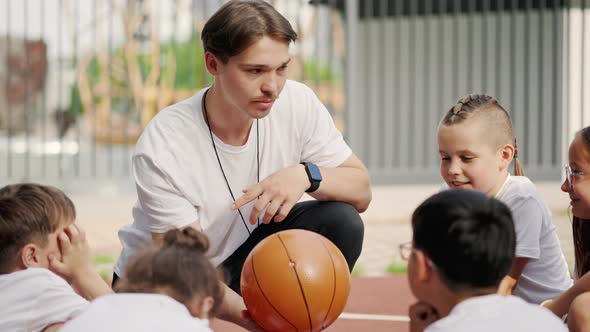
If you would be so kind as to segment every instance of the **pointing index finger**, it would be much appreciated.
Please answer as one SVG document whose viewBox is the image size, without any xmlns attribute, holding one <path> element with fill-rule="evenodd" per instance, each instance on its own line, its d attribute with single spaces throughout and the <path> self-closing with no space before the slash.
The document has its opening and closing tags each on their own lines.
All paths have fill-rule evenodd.
<svg viewBox="0 0 590 332">
<path fill-rule="evenodd" d="M 250 202 L 262 194 L 263 192 L 262 186 L 260 184 L 256 184 L 252 186 L 243 190 L 244 194 L 234 201 L 234 202 L 231 206 L 232 209 L 237 209 Z"/>
</svg>

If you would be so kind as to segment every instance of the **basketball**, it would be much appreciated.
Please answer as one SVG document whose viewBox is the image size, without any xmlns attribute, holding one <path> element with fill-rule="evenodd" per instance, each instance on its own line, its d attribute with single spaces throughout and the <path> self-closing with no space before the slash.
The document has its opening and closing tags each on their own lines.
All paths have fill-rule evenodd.
<svg viewBox="0 0 590 332">
<path fill-rule="evenodd" d="M 246 259 L 242 270 L 240 283 L 242 295 L 251 318 L 267 331 L 321 331 L 336 320 L 344 308 L 349 294 L 350 286 L 350 276 L 347 263 L 341 252 L 332 242 L 321 235 L 310 231 L 296 229 L 278 232 L 264 239 L 252 250 Z"/>
</svg>

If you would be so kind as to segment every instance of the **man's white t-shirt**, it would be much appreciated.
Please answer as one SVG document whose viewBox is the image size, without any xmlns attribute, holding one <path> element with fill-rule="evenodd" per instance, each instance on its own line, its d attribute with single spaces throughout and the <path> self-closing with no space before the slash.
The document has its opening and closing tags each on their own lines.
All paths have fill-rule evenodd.
<svg viewBox="0 0 590 332">
<path fill-rule="evenodd" d="M 220 264 L 236 250 L 248 237 L 247 227 L 251 233 L 256 226 L 247 223 L 255 200 L 241 208 L 246 224 L 242 220 L 237 211 L 230 209 L 232 199 L 213 148 L 209 130 L 205 121 L 201 107 L 204 89 L 192 97 L 169 107 L 158 113 L 145 129 L 137 143 L 132 163 L 138 198 L 133 210 L 133 224 L 122 226 L 119 235 L 123 250 L 114 270 L 120 276 L 124 276 L 124 268 L 129 258 L 142 244 L 151 239 L 151 232 L 162 233 L 171 229 L 184 227 L 198 221 L 210 241 L 209 257 L 215 265 Z M 270 113 L 252 124 L 247 144 L 237 147 L 226 144 L 214 136 L 215 143 L 227 180 L 236 199 L 242 195 L 242 190 L 257 182 L 257 140 L 259 146 L 260 180 L 281 169 L 303 162 L 312 162 L 321 167 L 337 167 L 351 156 L 352 152 L 335 126 L 330 114 L 310 88 L 296 81 L 287 81 Z"/>
<path fill-rule="evenodd" d="M 212 332 L 209 327 L 208 320 L 193 317 L 185 306 L 168 296 L 157 294 L 125 294 L 121 293 L 102 296 L 92 301 L 86 310 L 77 317 L 64 325 L 59 332 L 114 332 L 141 331 L 148 332 L 152 331 L 205 332 Z"/>
<path fill-rule="evenodd" d="M 28 332 L 41 331 L 48 326 L 57 323 L 65 322 L 77 315 L 88 306 L 88 301 L 78 295 L 64 279 L 44 268 L 29 268 L 19 271 L 0 275 L 0 331 L 8 331 L 15 332 L 24 331 Z"/>
<path fill-rule="evenodd" d="M 543 200 L 532 182 L 525 176 L 509 176 L 502 187 L 495 197 L 506 204 L 511 210 L 515 226 L 516 236 L 516 251 L 515 256 L 530 258 L 519 279 L 513 294 L 522 298 L 528 302 L 539 304 L 545 300 L 557 297 L 573 285 L 568 269 L 567 263 L 561 249 L 559 240 L 552 222 L 551 212 Z"/>
<path fill-rule="evenodd" d="M 528 303 L 516 296 L 502 296 L 494 294 L 492 295 L 478 296 L 463 301 L 454 306 L 449 315 L 436 321 L 426 328 L 425 332 L 470 332 L 474 331 L 483 332 L 520 332 L 524 331 L 547 332 L 567 332 L 566 325 L 556 316 L 544 307 Z"/>
</svg>

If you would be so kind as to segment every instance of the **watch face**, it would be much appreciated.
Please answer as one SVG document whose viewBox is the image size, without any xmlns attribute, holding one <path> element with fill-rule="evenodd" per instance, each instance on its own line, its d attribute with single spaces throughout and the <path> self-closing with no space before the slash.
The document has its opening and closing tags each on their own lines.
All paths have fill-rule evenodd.
<svg viewBox="0 0 590 332">
<path fill-rule="evenodd" d="M 308 168 L 311 179 L 315 180 L 316 181 L 321 181 L 322 179 L 322 177 L 318 167 L 315 164 L 311 163 L 307 163 L 307 168 Z"/>
</svg>

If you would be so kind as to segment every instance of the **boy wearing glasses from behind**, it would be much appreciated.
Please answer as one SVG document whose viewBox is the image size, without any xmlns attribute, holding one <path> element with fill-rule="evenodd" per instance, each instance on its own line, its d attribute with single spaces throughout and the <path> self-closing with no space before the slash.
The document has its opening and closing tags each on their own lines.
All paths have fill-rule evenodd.
<svg viewBox="0 0 590 332">
<path fill-rule="evenodd" d="M 410 308 L 410 332 L 422 331 L 433 332 L 452 331 L 456 332 L 469 331 L 549 331 L 553 332 L 567 331 L 566 327 L 556 316 L 541 306 L 530 304 L 515 296 L 498 295 L 497 290 L 503 278 L 510 269 L 514 257 L 516 240 L 511 212 L 505 204 L 480 192 L 457 189 L 452 189 L 434 195 L 421 204 L 412 215 L 413 242 L 400 246 L 402 256 L 408 259 L 408 280 L 412 292 L 419 302 Z"/>
</svg>

